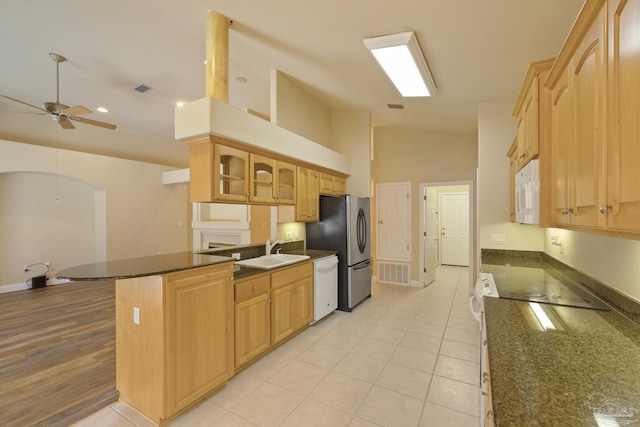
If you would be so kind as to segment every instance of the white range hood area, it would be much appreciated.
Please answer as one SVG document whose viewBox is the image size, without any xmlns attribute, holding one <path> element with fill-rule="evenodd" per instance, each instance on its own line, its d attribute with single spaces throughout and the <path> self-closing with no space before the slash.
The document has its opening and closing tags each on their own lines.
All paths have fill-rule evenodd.
<svg viewBox="0 0 640 427">
<path fill-rule="evenodd" d="M 214 98 L 205 97 L 175 109 L 175 136 L 177 140 L 184 140 L 198 136 L 211 134 L 238 142 L 251 147 L 255 147 L 345 174 L 350 175 L 351 163 L 350 158 L 327 148 L 310 140 L 249 113 L 241 109 Z M 188 181 L 188 168 L 164 173 L 163 180 L 164 184 Z"/>
</svg>

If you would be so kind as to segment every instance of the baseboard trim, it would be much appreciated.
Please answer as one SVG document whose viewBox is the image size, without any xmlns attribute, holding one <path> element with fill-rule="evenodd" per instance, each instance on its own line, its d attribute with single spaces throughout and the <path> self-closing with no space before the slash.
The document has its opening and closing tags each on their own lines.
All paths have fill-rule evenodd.
<svg viewBox="0 0 640 427">
<path fill-rule="evenodd" d="M 26 283 L 22 282 L 22 283 L 9 284 L 5 285 L 0 285 L 0 293 L 5 293 L 23 290 L 29 289 Z"/>
</svg>

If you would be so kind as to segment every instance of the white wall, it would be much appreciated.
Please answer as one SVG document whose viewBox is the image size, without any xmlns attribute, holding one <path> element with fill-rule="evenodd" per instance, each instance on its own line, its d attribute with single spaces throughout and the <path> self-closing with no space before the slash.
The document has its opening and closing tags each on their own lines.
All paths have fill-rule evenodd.
<svg viewBox="0 0 640 427">
<path fill-rule="evenodd" d="M 511 223 L 509 206 L 510 200 L 510 172 L 509 161 L 506 154 L 516 135 L 516 119 L 511 115 L 513 104 L 480 104 L 478 114 L 478 194 L 479 248 L 540 251 L 544 249 L 543 241 L 544 233 L 542 229 L 534 225 L 526 225 Z M 490 244 L 490 234 L 503 234 L 506 238 L 506 244 Z"/>
<path fill-rule="evenodd" d="M 331 144 L 331 109 L 318 101 L 306 92 L 289 77 L 277 70 L 272 70 L 271 79 L 271 122 L 329 148 Z"/>
<path fill-rule="evenodd" d="M 347 181 L 347 192 L 355 196 L 362 197 L 367 197 L 371 196 L 371 176 L 372 172 L 371 155 L 371 130 L 370 113 L 358 110 L 332 110 L 332 149 L 350 157 L 351 161 L 351 174 Z"/>
<path fill-rule="evenodd" d="M 166 166 L 15 142 L 0 140 L 0 173 L 26 172 L 44 174 L 48 179 L 41 185 L 50 185 L 58 174 L 58 190 L 61 195 L 71 189 L 65 185 L 78 181 L 85 183 L 87 187 L 104 191 L 105 198 L 103 219 L 96 215 L 97 221 L 104 221 L 106 230 L 106 259 L 110 260 L 190 250 L 188 184 L 162 185 L 162 172 L 173 169 Z M 86 247 L 86 232 L 73 233 L 73 223 L 77 218 L 51 215 L 33 219 L 24 216 L 21 228 L 30 221 L 50 221 L 48 228 L 55 232 L 63 230 L 66 236 L 64 242 L 55 241 L 45 246 L 42 239 L 34 239 L 30 235 L 14 236 L 9 240 L 0 235 L 0 253 L 9 257 L 8 266 L 2 265 L 3 273 L 0 285 L 25 280 L 21 269 L 23 265 L 38 261 L 51 261 L 57 270 L 96 260 L 95 251 L 66 259 L 64 253 Z M 33 196 L 51 199 L 50 188 L 39 188 L 30 179 L 9 180 L 10 189 L 9 194 L 0 195 L 3 206 L 0 221 L 2 226 L 15 219 L 16 210 L 11 206 L 14 198 L 20 198 L 21 209 L 28 209 Z M 71 203 L 76 196 L 60 197 L 58 204 Z M 5 268 L 11 271 L 4 275 Z"/>
</svg>

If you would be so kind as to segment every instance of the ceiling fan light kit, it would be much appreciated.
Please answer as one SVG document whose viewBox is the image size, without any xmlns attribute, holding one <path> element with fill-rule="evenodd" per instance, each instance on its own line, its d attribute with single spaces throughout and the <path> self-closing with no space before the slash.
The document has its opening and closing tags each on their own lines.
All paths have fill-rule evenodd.
<svg viewBox="0 0 640 427">
<path fill-rule="evenodd" d="M 5 95 L 0 95 L 0 97 L 37 109 L 51 117 L 53 121 L 59 124 L 62 129 L 76 129 L 71 120 L 112 130 L 116 129 L 116 125 L 104 122 L 84 118 L 78 116 L 93 113 L 88 108 L 79 105 L 70 107 L 64 104 L 59 102 L 59 64 L 68 60 L 64 56 L 54 53 L 49 53 L 50 58 L 56 63 L 56 102 L 44 102 L 42 108 Z"/>
</svg>

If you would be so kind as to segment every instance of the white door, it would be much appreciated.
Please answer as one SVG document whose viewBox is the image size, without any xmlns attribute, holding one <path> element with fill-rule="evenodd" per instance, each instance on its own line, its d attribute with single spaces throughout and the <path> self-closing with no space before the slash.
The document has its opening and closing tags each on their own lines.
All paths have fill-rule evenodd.
<svg viewBox="0 0 640 427">
<path fill-rule="evenodd" d="M 376 185 L 377 214 L 377 259 L 405 261 L 410 261 L 410 183 L 393 183 Z"/>
<path fill-rule="evenodd" d="M 424 196 L 424 211 L 426 214 L 423 219 L 425 222 L 423 227 L 424 231 L 423 241 L 425 258 L 424 262 L 425 268 L 425 286 L 433 282 L 436 278 L 437 258 L 438 221 L 437 202 L 437 191 L 433 188 L 427 186 Z"/>
<path fill-rule="evenodd" d="M 441 195 L 441 260 L 442 264 L 448 265 L 469 266 L 469 197 L 467 193 L 450 193 Z"/>
</svg>

